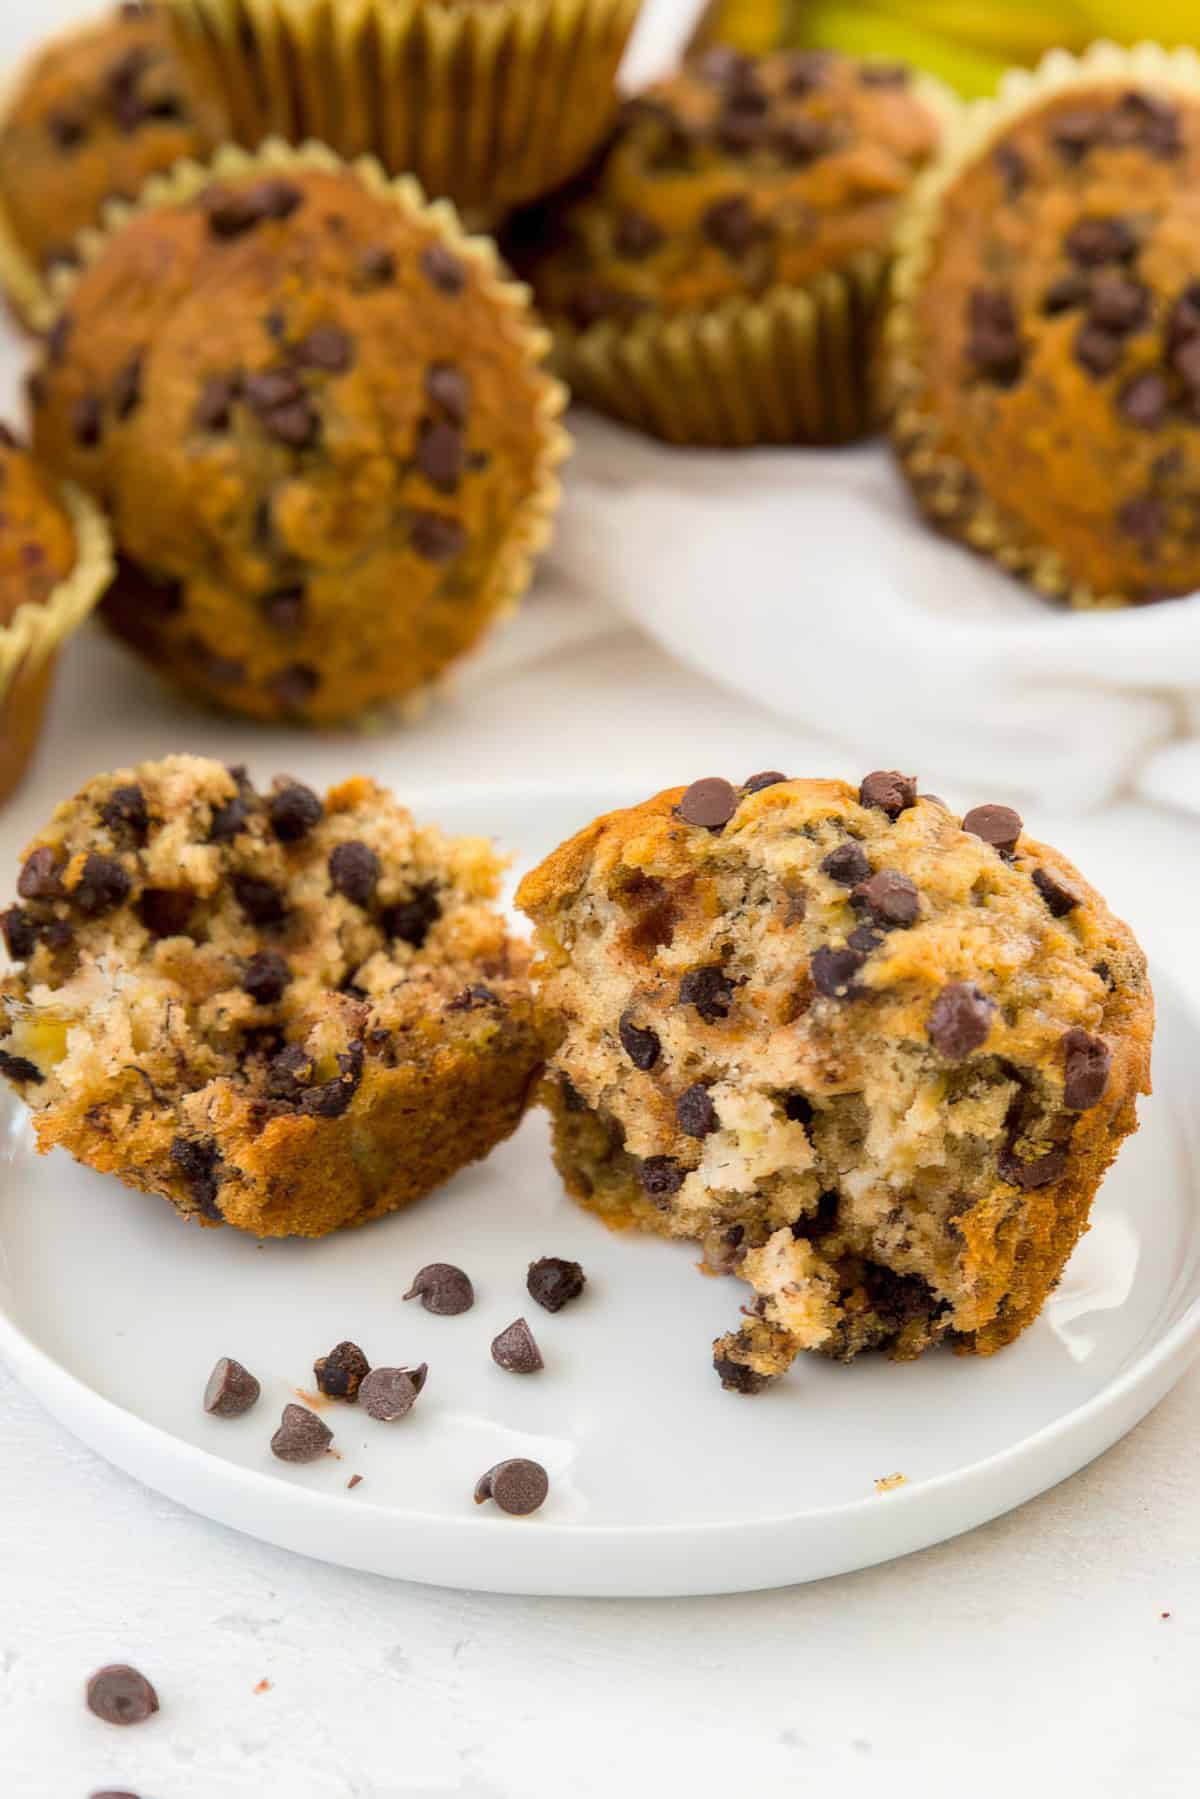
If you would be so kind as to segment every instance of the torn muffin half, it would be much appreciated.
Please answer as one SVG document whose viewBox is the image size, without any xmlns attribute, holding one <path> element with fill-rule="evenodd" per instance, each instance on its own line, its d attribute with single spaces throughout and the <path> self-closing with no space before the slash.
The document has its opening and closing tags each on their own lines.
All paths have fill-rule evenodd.
<svg viewBox="0 0 1200 1799">
<path fill-rule="evenodd" d="M 183 1215 L 265 1236 L 316 1236 L 402 1208 L 493 1148 L 517 1127 L 543 1051 L 528 982 L 528 947 L 512 937 L 496 904 L 502 864 L 484 838 L 450 838 L 415 821 L 390 795 L 366 778 L 350 778 L 322 797 L 285 776 L 260 794 L 242 769 L 186 755 L 99 777 L 62 806 L 24 854 L 16 902 L 0 919 L 14 970 L 0 987 L 0 1069 L 31 1107 L 40 1150 L 63 1146 L 84 1164 L 169 1199 Z"/>
<path fill-rule="evenodd" d="M 1132 935 L 1062 856 L 1027 837 L 1010 807 L 981 805 L 960 819 L 905 775 L 878 770 L 855 789 L 840 781 L 790 780 L 772 770 L 741 784 L 705 779 L 596 820 L 525 878 L 517 902 L 537 924 L 535 977 L 556 1043 L 543 1093 L 553 1116 L 556 1159 L 569 1191 L 611 1223 L 701 1241 L 709 1271 L 738 1274 L 752 1290 L 743 1323 L 715 1344 L 715 1367 L 727 1388 L 755 1393 L 808 1348 L 845 1360 L 874 1347 L 906 1360 L 943 1339 L 982 1355 L 1004 1346 L 1035 1318 L 1083 1230 L 1102 1174 L 1136 1123 L 1135 1096 L 1148 1091 L 1153 1002 L 1143 955 Z"/>
</svg>

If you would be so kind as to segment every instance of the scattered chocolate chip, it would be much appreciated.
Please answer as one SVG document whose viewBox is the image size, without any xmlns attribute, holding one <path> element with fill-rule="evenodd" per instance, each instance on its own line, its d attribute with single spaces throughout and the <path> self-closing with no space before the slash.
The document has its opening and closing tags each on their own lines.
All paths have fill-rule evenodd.
<svg viewBox="0 0 1200 1799">
<path fill-rule="evenodd" d="M 894 821 L 903 810 L 913 807 L 917 799 L 916 777 L 907 776 L 894 771 L 875 771 L 864 778 L 859 791 L 859 800 L 864 807 L 882 810 Z"/>
<path fill-rule="evenodd" d="M 1064 917 L 1082 903 L 1082 897 L 1064 879 L 1045 867 L 1038 867 L 1033 870 L 1031 878 L 1053 916 Z"/>
<path fill-rule="evenodd" d="M 86 1689 L 86 1703 L 89 1710 L 102 1721 L 119 1726 L 129 1726 L 143 1723 L 159 1710 L 159 1701 L 153 1685 L 137 1670 L 129 1665 L 113 1664 L 100 1669 L 89 1678 Z"/>
<path fill-rule="evenodd" d="M 837 883 L 849 887 L 856 887 L 870 878 L 871 872 L 870 862 L 860 844 L 852 840 L 848 840 L 827 854 L 820 864 L 821 871 Z"/>
<path fill-rule="evenodd" d="M 27 1058 L 13 1055 L 0 1049 L 0 1074 L 17 1084 L 39 1085 L 44 1083 L 45 1077 L 37 1066 Z"/>
<path fill-rule="evenodd" d="M 700 223 L 703 234 L 712 244 L 731 258 L 740 258 L 750 249 L 760 235 L 760 227 L 748 201 L 743 195 L 731 195 L 711 203 L 704 211 Z"/>
<path fill-rule="evenodd" d="M 260 1383 L 242 1364 L 233 1358 L 222 1357 L 216 1363 L 205 1387 L 203 1402 L 205 1412 L 218 1417 L 229 1418 L 241 1416 L 251 1409 L 261 1395 Z"/>
<path fill-rule="evenodd" d="M 332 888 L 360 907 L 367 907 L 374 895 L 383 868 L 378 856 L 368 845 L 359 841 L 350 841 L 337 844 L 330 854 L 328 865 Z"/>
<path fill-rule="evenodd" d="M 467 531 L 457 518 L 429 511 L 417 511 L 412 516 L 409 542 L 413 551 L 424 559 L 436 563 L 448 562 L 459 556 L 467 543 Z"/>
<path fill-rule="evenodd" d="M 720 964 L 704 966 L 687 971 L 679 983 L 678 1004 L 693 1005 L 702 1019 L 712 1024 L 728 1017 L 735 986 Z"/>
<path fill-rule="evenodd" d="M 95 394 L 85 393 L 75 403 L 72 414 L 72 431 L 75 443 L 82 448 L 94 448 L 100 443 L 103 427 L 103 414 L 100 400 Z"/>
<path fill-rule="evenodd" d="M 61 864 L 59 853 L 49 846 L 41 846 L 33 851 L 25 861 L 17 882 L 17 892 L 21 898 L 30 900 L 59 898 L 63 896 L 61 877 Z"/>
<path fill-rule="evenodd" d="M 211 187 L 201 197 L 212 235 L 227 239 L 237 237 L 267 221 L 286 219 L 303 204 L 303 191 L 285 179 L 271 178 L 239 190 Z"/>
<path fill-rule="evenodd" d="M 111 392 L 112 403 L 116 417 L 123 421 L 135 411 L 141 400 L 144 359 L 140 350 L 134 353 L 122 366 L 114 380 Z"/>
<path fill-rule="evenodd" d="M 511 1459 L 497 1464 L 481 1477 L 475 1489 L 475 1502 L 480 1505 L 490 1499 L 503 1511 L 511 1515 L 522 1516 L 536 1512 L 544 1502 L 549 1490 L 549 1480 L 545 1470 L 540 1464 L 527 1459 Z"/>
<path fill-rule="evenodd" d="M 358 269 L 360 277 L 367 285 L 378 286 L 390 284 L 394 280 L 396 271 L 395 257 L 390 250 L 380 246 L 375 246 L 364 251 L 358 260 Z"/>
<path fill-rule="evenodd" d="M 323 803 L 314 791 L 302 783 L 288 782 L 277 787 L 269 801 L 269 815 L 272 830 L 279 841 L 289 844 L 303 840 L 323 816 Z"/>
<path fill-rule="evenodd" d="M 694 1138 L 701 1139 L 720 1129 L 720 1122 L 707 1088 L 703 1083 L 694 1083 L 679 1096 L 675 1109 L 677 1123 L 681 1131 Z"/>
<path fill-rule="evenodd" d="M 90 851 L 85 858 L 79 880 L 70 895 L 71 902 L 89 916 L 101 916 L 114 910 L 126 901 L 132 888 L 130 878 L 118 860 Z"/>
<path fill-rule="evenodd" d="M 660 1052 L 660 1039 L 652 1028 L 636 1026 L 627 1012 L 620 1019 L 618 1029 L 621 1044 L 634 1066 L 642 1071 L 649 1071 L 657 1062 Z"/>
<path fill-rule="evenodd" d="M 641 1184 L 648 1197 L 656 1201 L 667 1198 L 680 1190 L 686 1177 L 686 1172 L 674 1158 L 659 1155 L 646 1158 L 640 1164 L 638 1172 Z"/>
<path fill-rule="evenodd" d="M 243 970 L 241 984 L 242 988 L 258 1005 L 271 1005 L 279 1000 L 292 978 L 290 967 L 283 955 L 273 950 L 263 950 L 248 959 Z"/>
<path fill-rule="evenodd" d="M 127 835 L 140 845 L 145 842 L 149 827 L 149 815 L 143 790 L 137 785 L 122 785 L 115 788 L 99 809 L 99 817 L 107 829 L 115 836 Z"/>
<path fill-rule="evenodd" d="M 34 953 L 39 939 L 39 926 L 32 914 L 23 908 L 14 905 L 0 915 L 0 927 L 8 954 L 13 961 L 28 961 Z"/>
<path fill-rule="evenodd" d="M 495 1337 L 491 1345 L 492 1360 L 501 1368 L 517 1374 L 528 1374 L 540 1371 L 544 1368 L 544 1361 L 539 1348 L 526 1320 L 522 1317 L 513 1322 Z"/>
<path fill-rule="evenodd" d="M 358 1394 L 361 1384 L 370 1371 L 370 1365 L 362 1349 L 351 1341 L 345 1340 L 336 1345 L 327 1355 L 317 1359 L 314 1364 L 314 1377 L 319 1391 L 328 1397 L 353 1402 Z"/>
<path fill-rule="evenodd" d="M 356 351 L 354 341 L 348 333 L 331 323 L 314 327 L 293 349 L 293 355 L 298 365 L 334 374 L 345 374 L 354 366 Z"/>
<path fill-rule="evenodd" d="M 422 272 L 436 289 L 446 295 L 455 296 L 462 292 L 466 284 L 466 270 L 461 260 L 441 245 L 434 243 L 421 252 L 419 262 Z"/>
<path fill-rule="evenodd" d="M 270 1441 L 271 1452 L 276 1458 L 289 1463 L 306 1463 L 316 1460 L 325 1454 L 333 1440 L 333 1433 L 320 1417 L 305 1407 L 295 1404 L 287 1404 L 283 1410 L 281 1423 Z"/>
<path fill-rule="evenodd" d="M 277 589 L 263 596 L 259 603 L 260 609 L 265 620 L 271 627 L 283 634 L 292 634 L 299 630 L 304 622 L 306 591 L 303 585 L 295 585 Z"/>
<path fill-rule="evenodd" d="M 299 714 L 317 691 L 321 678 L 318 670 L 307 664 L 295 663 L 283 668 L 269 678 L 264 685 L 285 711 Z"/>
<path fill-rule="evenodd" d="M 381 921 L 385 934 L 389 940 L 400 940 L 416 948 L 423 947 L 430 931 L 442 916 L 442 906 L 435 887 L 431 882 L 417 887 L 409 900 L 385 909 Z"/>
<path fill-rule="evenodd" d="M 155 938 L 164 939 L 185 934 L 187 924 L 193 908 L 194 896 L 189 889 L 170 889 L 148 888 L 143 890 L 137 904 L 137 911 L 143 925 Z"/>
<path fill-rule="evenodd" d="M 752 794 L 785 782 L 790 778 L 777 770 L 759 772 L 747 778 L 742 785 L 743 793 Z"/>
<path fill-rule="evenodd" d="M 461 430 L 455 425 L 445 420 L 427 419 L 421 421 L 414 453 L 417 466 L 430 484 L 445 494 L 457 491 L 463 473 L 465 448 Z"/>
<path fill-rule="evenodd" d="M 587 1280 L 581 1265 L 576 1261 L 558 1257 L 543 1257 L 531 1263 L 528 1268 L 526 1286 L 531 1297 L 548 1312 L 557 1313 L 569 1302 L 582 1294 Z"/>
<path fill-rule="evenodd" d="M 237 374 L 218 373 L 206 377 L 203 382 L 192 415 L 194 427 L 204 431 L 221 432 L 228 428 L 233 408 L 241 389 L 241 377 Z"/>
<path fill-rule="evenodd" d="M 1129 422 L 1146 430 L 1156 430 L 1164 423 L 1170 404 L 1170 391 L 1165 377 L 1156 370 L 1147 370 L 1128 381 L 1121 389 L 1117 397 L 1118 409 Z"/>
<path fill-rule="evenodd" d="M 279 889 L 267 880 L 247 874 L 235 873 L 231 883 L 236 901 L 245 914 L 254 924 L 267 925 L 280 923 L 286 915 L 285 899 Z"/>
<path fill-rule="evenodd" d="M 430 405 L 441 410 L 451 421 L 460 426 L 465 422 L 470 407 L 471 391 L 469 379 L 453 364 L 444 362 L 431 364 L 425 373 L 424 388 L 426 398 Z"/>
<path fill-rule="evenodd" d="M 754 1370 L 744 1363 L 719 1354 L 714 1355 L 713 1365 L 724 1390 L 745 1395 L 755 1395 L 761 1393 L 770 1383 L 770 1377 Z"/>
<path fill-rule="evenodd" d="M 975 288 L 968 294 L 966 353 L 978 373 L 997 385 L 1005 387 L 1014 385 L 1023 372 L 1024 350 L 1015 305 L 1007 290 L 999 288 Z"/>
<path fill-rule="evenodd" d="M 854 979 L 867 959 L 864 951 L 848 944 L 843 947 L 822 946 L 815 951 L 810 962 L 810 970 L 815 990 L 824 997 L 846 1000 L 861 997 L 863 990 Z"/>
<path fill-rule="evenodd" d="M 883 869 L 856 885 L 851 894 L 851 902 L 855 907 L 869 911 L 873 919 L 883 927 L 908 926 L 915 922 L 919 914 L 919 897 L 917 888 L 909 877 L 898 871 Z"/>
<path fill-rule="evenodd" d="M 735 814 L 739 803 L 737 792 L 729 782 L 720 778 L 705 778 L 692 783 L 683 794 L 676 809 L 679 816 L 687 823 L 716 832 L 721 830 Z"/>
<path fill-rule="evenodd" d="M 995 1002 L 983 994 L 972 982 L 956 982 L 945 985 L 930 1010 L 927 1025 L 928 1035 L 938 1053 L 948 1061 L 960 1062 L 984 1044 L 990 1031 Z"/>
<path fill-rule="evenodd" d="M 190 1197 L 197 1210 L 213 1221 L 223 1218 L 217 1201 L 221 1156 L 216 1142 L 211 1139 L 199 1139 L 176 1136 L 172 1142 L 169 1153 L 171 1160 L 189 1182 Z"/>
<path fill-rule="evenodd" d="M 424 1364 L 417 1370 L 394 1367 L 374 1368 L 364 1377 L 358 1389 L 358 1402 L 369 1417 L 381 1422 L 394 1422 L 405 1416 L 412 1408 L 425 1382 L 428 1366 Z"/>
<path fill-rule="evenodd" d="M 1014 200 L 1023 192 L 1028 178 L 1028 165 L 1024 156 L 1011 145 L 1002 144 L 993 151 L 993 162 L 1003 182 L 1007 199 Z"/>
<path fill-rule="evenodd" d="M 1000 851 L 1014 851 L 1024 824 L 1020 815 L 1010 807 L 994 804 L 985 804 L 971 809 L 962 819 L 962 829 Z"/>
<path fill-rule="evenodd" d="M 1063 1036 L 1064 1064 L 1064 1104 L 1069 1111 L 1085 1111 L 1099 1103 L 1107 1089 L 1112 1061 L 1111 1050 L 1103 1039 L 1079 1027 L 1072 1027 Z"/>
<path fill-rule="evenodd" d="M 442 1263 L 425 1265 L 415 1276 L 411 1287 L 403 1296 L 404 1301 L 419 1297 L 425 1310 L 437 1315 L 454 1316 L 468 1311 L 474 1304 L 474 1290 L 470 1279 L 462 1269 L 454 1265 Z"/>
</svg>

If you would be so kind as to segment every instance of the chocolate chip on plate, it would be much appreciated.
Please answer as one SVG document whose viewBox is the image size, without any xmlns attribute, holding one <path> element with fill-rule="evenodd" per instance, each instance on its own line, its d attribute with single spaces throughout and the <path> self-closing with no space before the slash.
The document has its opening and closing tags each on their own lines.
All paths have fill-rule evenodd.
<svg viewBox="0 0 1200 1799">
<path fill-rule="evenodd" d="M 1098 1104 L 1107 1090 L 1112 1060 L 1111 1051 L 1105 1040 L 1077 1026 L 1064 1033 L 1063 1042 L 1065 1070 L 1064 1075 L 1064 1104 L 1070 1111 L 1085 1111 Z"/>
<path fill-rule="evenodd" d="M 283 1411 L 281 1423 L 271 1440 L 270 1449 L 279 1460 L 291 1463 L 305 1463 L 313 1461 L 324 1455 L 333 1439 L 333 1432 L 315 1413 L 298 1404 L 288 1404 Z"/>
<path fill-rule="evenodd" d="M 962 829 L 1000 851 L 1012 851 L 1016 847 L 1023 825 L 1020 815 L 1007 805 L 985 804 L 971 809 L 962 819 Z"/>
<path fill-rule="evenodd" d="M 681 1094 L 676 1103 L 676 1120 L 681 1131 L 694 1138 L 701 1139 L 720 1129 L 720 1122 L 707 1088 L 703 1083 L 694 1083 Z"/>
<path fill-rule="evenodd" d="M 915 806 L 917 799 L 917 786 L 916 777 L 905 775 L 896 771 L 874 771 L 866 776 L 860 785 L 859 800 L 864 807 L 882 810 L 894 821 L 902 811 Z"/>
<path fill-rule="evenodd" d="M 584 1271 L 578 1262 L 558 1257 L 543 1257 L 529 1264 L 526 1285 L 530 1296 L 547 1311 L 556 1313 L 583 1292 L 586 1282 Z"/>
<path fill-rule="evenodd" d="M 692 783 L 682 795 L 677 808 L 678 815 L 686 822 L 715 832 L 721 830 L 735 814 L 739 802 L 737 792 L 729 782 L 721 778 L 705 778 Z"/>
<path fill-rule="evenodd" d="M 122 1664 L 113 1664 L 101 1668 L 89 1678 L 86 1689 L 87 1708 L 102 1721 L 123 1727 L 142 1723 L 159 1710 L 159 1701 L 153 1685 L 135 1668 Z"/>
<path fill-rule="evenodd" d="M 660 1041 L 656 1032 L 648 1027 L 641 1027 L 633 1023 L 628 1013 L 624 1013 L 619 1021 L 618 1032 L 621 1044 L 630 1060 L 636 1068 L 644 1072 L 654 1068 L 660 1053 Z"/>
<path fill-rule="evenodd" d="M 982 993 L 972 982 L 953 982 L 944 986 L 930 1011 L 927 1023 L 928 1035 L 936 1050 L 949 1061 L 960 1062 L 984 1044 L 990 1030 L 996 1003 Z"/>
<path fill-rule="evenodd" d="M 211 1415 L 224 1418 L 238 1417 L 247 1412 L 258 1400 L 261 1390 L 259 1381 L 238 1361 L 229 1357 L 222 1357 L 217 1361 L 206 1385 L 203 1402 L 204 1410 Z"/>
<path fill-rule="evenodd" d="M 482 1504 L 490 1499 L 503 1511 L 511 1515 L 522 1516 L 533 1513 L 543 1504 L 549 1491 L 549 1480 L 544 1468 L 536 1462 L 519 1458 L 500 1462 L 485 1473 L 476 1485 L 474 1496 L 476 1504 Z"/>
<path fill-rule="evenodd" d="M 474 1291 L 470 1279 L 462 1269 L 454 1265 L 443 1263 L 425 1265 L 415 1276 L 411 1288 L 402 1296 L 406 1300 L 419 1297 L 426 1310 L 437 1315 L 458 1315 L 470 1309 L 474 1302 Z"/>
<path fill-rule="evenodd" d="M 491 1343 L 492 1360 L 501 1368 L 517 1374 L 528 1374 L 540 1371 L 544 1368 L 543 1358 L 527 1321 L 521 1316 L 497 1335 Z"/>
<path fill-rule="evenodd" d="M 428 1370 L 427 1364 L 422 1364 L 417 1368 L 384 1367 L 373 1369 L 364 1378 L 358 1390 L 358 1402 L 370 1417 L 381 1422 L 395 1422 L 411 1410 L 426 1381 Z"/>
<path fill-rule="evenodd" d="M 358 1395 L 361 1385 L 370 1370 L 370 1365 L 362 1349 L 351 1341 L 345 1340 L 336 1345 L 327 1355 L 317 1359 L 314 1364 L 314 1377 L 319 1391 L 328 1397 L 351 1401 Z"/>
</svg>

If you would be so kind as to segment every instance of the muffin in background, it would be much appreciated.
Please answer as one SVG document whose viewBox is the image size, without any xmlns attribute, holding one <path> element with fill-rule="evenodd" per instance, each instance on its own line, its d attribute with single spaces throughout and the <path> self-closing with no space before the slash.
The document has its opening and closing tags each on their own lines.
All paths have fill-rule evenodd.
<svg viewBox="0 0 1200 1799">
<path fill-rule="evenodd" d="M 186 164 L 149 190 L 145 205 L 87 248 L 87 267 L 64 288 L 33 387 L 36 444 L 50 465 L 89 490 L 111 511 L 120 564 L 104 608 L 108 623 L 161 671 L 198 698 L 253 717 L 318 724 L 354 719 L 417 698 L 518 601 L 556 505 L 563 391 L 540 367 L 547 345 L 522 289 L 503 276 L 490 243 L 465 238 L 448 206 L 427 207 L 411 181 L 388 182 L 372 163 L 343 164 L 327 151 L 276 148 L 255 156 L 229 149 L 208 169 Z"/>
<path fill-rule="evenodd" d="M 370 152 L 391 172 L 414 174 L 430 197 L 446 197 L 482 223 L 553 188 L 581 167 L 610 126 L 618 105 L 617 74 L 641 0 L 355 0 L 167 0 L 181 52 L 203 82 L 215 82 L 230 99 L 235 140 L 252 149 L 272 135 L 296 144 L 314 138 L 348 157 Z"/>
<path fill-rule="evenodd" d="M 1194 52 L 1100 46 L 1077 61 L 1057 53 L 1033 77 L 1014 72 L 996 100 L 971 107 L 960 135 L 918 191 L 902 232 L 885 356 L 895 446 L 918 501 L 936 526 L 1024 577 L 1048 598 L 1081 608 L 1141 605 L 1200 589 L 1200 196 L 1200 60 Z"/>
<path fill-rule="evenodd" d="M 77 234 L 98 221 L 108 200 L 135 198 L 149 176 L 187 157 L 208 156 L 228 135 L 228 117 L 218 86 L 188 73 L 174 50 L 168 25 L 159 7 L 128 0 L 96 20 L 51 40 L 16 77 L 0 106 L 0 279 L 19 317 L 28 323 L 44 301 L 46 276 L 56 266 L 74 262 Z"/>
<path fill-rule="evenodd" d="M 900 66 L 859 63 L 824 53 L 786 52 L 755 60 L 719 45 L 689 60 L 682 70 L 631 102 L 603 156 L 573 188 L 514 222 L 509 250 L 558 336 L 561 367 L 579 399 L 671 442 L 720 445 L 845 441 L 868 431 L 875 413 L 868 365 L 898 211 L 914 177 L 938 146 L 940 104 Z"/>
</svg>

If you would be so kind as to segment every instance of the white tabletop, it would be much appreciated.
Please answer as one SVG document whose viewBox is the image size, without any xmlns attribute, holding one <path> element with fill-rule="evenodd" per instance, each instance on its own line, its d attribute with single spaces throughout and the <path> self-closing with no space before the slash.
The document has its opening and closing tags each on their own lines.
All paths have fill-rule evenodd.
<svg viewBox="0 0 1200 1799">
<path fill-rule="evenodd" d="M 1125 1442 L 1055 1491 L 972 1535 L 886 1567 L 804 1588 L 737 1598 L 654 1602 L 512 1600 L 406 1586 L 299 1560 L 194 1517 L 109 1468 L 67 1436 L 0 1368 L 0 1791 L 13 1799 L 79 1799 L 110 1786 L 158 1799 L 603 1799 L 622 1793 L 814 1792 L 823 1776 L 846 1795 L 1081 1794 L 1159 1799 L 1195 1792 L 1200 1763 L 1200 1368 Z M 813 742 L 680 668 L 617 626 L 609 634 L 504 673 L 503 643 L 457 697 L 388 747 L 392 778 L 404 791 L 460 781 L 528 781 L 553 768 L 564 781 L 656 784 L 765 766 L 854 775 L 835 746 Z M 1199 824 L 1129 804 L 1087 819 L 1030 818 L 1035 833 L 1061 843 L 1200 1001 Z M 0 820 L 0 870 L 11 868 L 18 839 L 53 799 L 102 765 L 107 722 L 130 706 L 141 708 L 147 755 L 180 746 L 222 753 L 223 726 L 175 707 L 114 646 L 88 636 L 71 649 L 35 784 Z M 145 1729 L 120 1733 L 89 1717 L 80 1700 L 84 1677 L 107 1660 L 132 1660 L 157 1683 L 164 1709 Z M 2 51 L 79 4 L 8 0 L 0 26 Z M 545 596 L 534 601 L 516 643 L 552 642 L 559 611 Z"/>
</svg>

